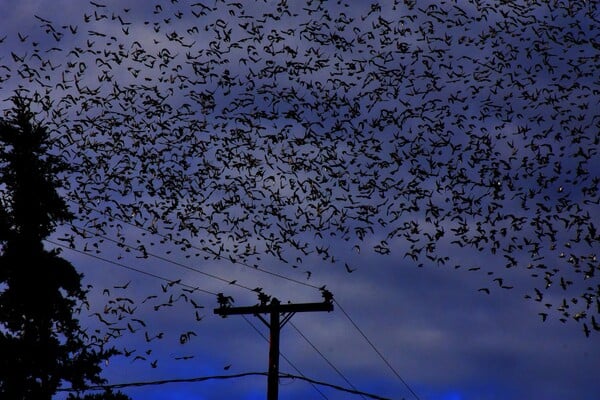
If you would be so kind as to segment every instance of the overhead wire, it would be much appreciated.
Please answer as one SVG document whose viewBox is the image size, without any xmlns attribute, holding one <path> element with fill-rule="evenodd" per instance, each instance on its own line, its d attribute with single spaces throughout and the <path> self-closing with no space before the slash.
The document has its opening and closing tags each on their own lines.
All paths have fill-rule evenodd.
<svg viewBox="0 0 600 400">
<path fill-rule="evenodd" d="M 136 272 L 158 279 L 171 283 L 173 280 L 161 276 L 153 273 L 132 267 L 120 262 L 112 260 L 93 254 L 88 251 L 81 250 L 47 239 L 44 240 L 53 245 L 81 254 L 112 264 L 116 266 Z M 310 383 L 313 387 L 323 398 L 328 399 L 327 396 L 322 393 L 316 385 L 314 381 L 306 377 L 285 355 L 280 353 L 281 357 L 304 379 Z M 212 295 L 217 296 L 217 293 L 206 290 L 178 281 L 177 284 L 184 287 Z M 268 340 L 246 317 L 242 315 L 248 324 L 261 336 L 268 342 Z M 107 385 L 101 387 L 108 388 L 125 387 L 117 385 Z M 181 381 L 185 380 L 169 380 L 162 383 L 168 383 Z M 140 386 L 136 384 L 129 384 L 126 386 Z M 245 376 L 243 373 L 239 376 Z"/>
<path fill-rule="evenodd" d="M 169 282 L 173 281 L 172 280 L 121 263 L 68 246 L 50 240 L 46 240 L 47 242 L 73 251 L 82 254 L 113 264 L 120 267 L 124 268 L 163 280 Z M 147 253 L 148 255 L 176 265 L 202 274 L 221 281 L 229 283 L 230 282 L 226 279 L 194 269 L 166 258 L 151 253 Z M 297 327 L 293 325 L 300 335 L 311 345 L 314 350 L 318 352 L 337 373 L 349 384 L 352 389 L 357 390 L 357 388 L 324 356 L 322 352 L 303 335 Z M 75 228 L 117 243 L 121 243 L 121 245 L 129 248 L 136 249 L 134 247 L 107 237 L 103 235 L 100 235 L 83 228 L 75 226 Z M 198 288 L 187 284 L 179 282 L 180 285 L 198 290 L 208 294 L 216 295 L 218 294 Z M 244 316 L 243 316 L 247 323 L 266 340 L 269 340 Z M 287 357 L 281 355 L 298 374 L 304 376 Z M 236 285 L 251 291 L 253 290 L 243 285 Z M 324 398 L 328 398 L 321 392 L 313 385 L 316 389 Z"/>
<path fill-rule="evenodd" d="M 214 274 L 208 273 L 180 262 L 143 250 L 143 254 L 157 259 L 200 274 L 225 283 L 245 289 L 250 291 L 254 291 L 254 289 L 249 287 L 227 279 Z M 124 247 L 136 251 L 141 251 L 139 247 L 133 246 L 99 233 L 90 231 L 91 230 L 69 223 L 75 228 L 86 232 L 93 235 L 112 242 L 116 244 L 120 247 Z"/>
<path fill-rule="evenodd" d="M 341 305 L 338 301 L 334 299 L 335 304 L 339 307 L 343 314 L 371 348 L 390 370 L 417 400 L 421 400 L 415 392 L 405 380 L 375 345 Z M 216 257 L 225 260 L 248 267 L 252 270 L 256 270 L 298 284 L 316 289 L 321 289 L 321 287 L 305 282 L 301 281 L 257 267 L 252 266 L 247 263 L 237 260 L 231 260 L 230 258 L 222 256 L 217 253 L 209 252 L 202 248 L 191 245 L 191 247 L 197 250 L 203 251 Z M 176 242 L 175 240 L 154 230 L 149 229 L 134 223 L 107 214 L 99 210 L 85 206 L 89 209 L 114 220 L 118 221 L 168 240 Z M 163 260 L 185 268 L 214 278 L 231 285 L 231 281 L 221 277 L 215 276 L 185 265 L 154 254 L 153 256 Z M 76 227 L 76 229 L 84 229 L 88 232 L 95 235 L 117 243 L 121 242 L 90 231 L 84 228 Z M 252 291 L 253 289 L 235 282 L 233 285 Z M 140 251 L 138 247 L 126 245 L 130 248 Z"/>
<path fill-rule="evenodd" d="M 81 254 L 112 264 L 116 266 L 136 272 L 158 279 L 171 283 L 173 280 L 159 275 L 130 266 L 120 262 L 112 260 L 81 250 L 47 239 L 44 239 L 44 241 L 53 245 Z M 206 294 L 217 296 L 217 293 L 212 292 L 198 287 L 180 282 L 177 282 L 178 285 L 191 289 L 202 292 Z"/>
<path fill-rule="evenodd" d="M 243 319 L 267 342 L 269 342 L 269 339 L 250 321 L 246 316 L 242 314 Z M 297 372 L 300 376 L 305 377 L 299 369 L 280 351 L 280 356 Z M 316 391 L 320 394 L 322 398 L 327 399 L 329 398 L 317 388 L 319 387 L 317 387 L 314 383 L 310 383 Z"/>
<path fill-rule="evenodd" d="M 359 391 L 347 378 L 320 350 L 298 329 L 294 323 L 290 321 L 290 324 L 297 332 L 323 359 L 349 386 L 353 389 Z M 361 397 L 365 397 L 361 395 Z"/>
<path fill-rule="evenodd" d="M 229 280 L 216 275 L 207 273 L 170 259 L 144 250 L 144 254 L 172 264 L 201 274 L 228 284 L 232 284 Z M 322 352 L 292 323 L 294 328 L 304 339 L 327 363 L 337 374 L 343 378 L 345 382 L 349 384 L 353 389 L 358 390 L 341 372 L 332 362 L 328 360 Z M 124 247 L 133 250 L 139 251 L 139 248 L 111 238 L 96 232 L 94 232 L 86 228 L 80 227 L 71 223 L 71 225 L 76 229 L 112 242 L 115 243 L 120 247 Z M 236 282 L 233 285 L 243 288 L 250 291 L 254 291 L 254 289 Z M 102 260 L 107 260 L 88 253 L 84 253 Z M 74 249 L 72 250 L 82 253 L 84 252 Z M 128 268 L 134 270 L 139 272 L 140 271 L 133 268 Z M 297 369 L 295 370 L 301 374 Z M 244 319 L 249 322 L 245 317 Z"/>
<path fill-rule="evenodd" d="M 236 283 L 238 282 L 233 283 L 229 280 L 213 274 L 210 274 L 188 266 L 184 264 L 156 254 L 149 252 L 145 250 L 144 252 L 147 256 L 156 258 L 191 271 L 196 272 L 228 284 L 231 284 L 250 291 L 256 291 L 248 286 Z M 293 324 L 292 325 L 294 328 L 304 339 L 327 363 L 340 377 L 354 389 L 358 390 L 334 364 L 326 358 L 324 354 Z M 139 251 L 139 247 L 132 246 L 120 241 L 108 237 L 99 233 L 91 231 L 86 228 L 80 227 L 71 223 L 72 226 L 76 229 L 115 243 L 119 246 L 129 248 L 129 249 Z"/>
<path fill-rule="evenodd" d="M 358 326 L 350 316 L 339 303 L 339 302 L 333 299 L 334 302 L 351 323 L 358 332 L 359 332 L 369 345 L 394 374 L 405 386 L 416 399 L 420 400 L 419 396 L 415 392 L 410 386 L 402 377 L 399 373 L 391 364 L 386 358 L 377 348 L 373 343 L 367 336 Z"/>
<path fill-rule="evenodd" d="M 217 259 L 226 260 L 231 262 L 248 268 L 251 270 L 256 271 L 283 279 L 297 284 L 316 289 L 321 287 L 310 283 L 301 281 L 266 269 L 262 267 L 251 265 L 246 262 L 239 260 L 234 260 L 219 254 L 194 245 L 190 243 L 190 247 L 194 249 L 208 254 Z M 123 223 L 138 229 L 176 243 L 176 240 L 155 230 L 150 229 L 136 223 L 108 214 L 105 212 L 86 205 L 87 206 L 81 206 L 88 209 L 115 221 Z M 69 201 L 80 206 L 80 204 L 69 198 Z"/>
<path fill-rule="evenodd" d="M 137 382 L 122 383 L 118 384 L 102 385 L 89 386 L 85 390 L 96 390 L 119 389 L 130 387 L 134 387 L 153 386 L 174 383 L 191 383 L 217 379 L 221 380 L 251 376 L 268 376 L 268 372 L 247 372 L 235 374 L 208 376 L 189 378 L 171 379 Z M 306 381 L 313 384 L 328 387 L 349 393 L 363 395 L 376 400 L 391 400 L 391 399 L 365 392 L 358 391 L 329 383 L 312 379 L 302 375 L 300 376 L 287 373 L 280 373 L 278 378 L 291 379 L 297 379 Z M 77 389 L 65 388 L 60 388 L 56 391 L 63 392 L 77 392 Z"/>
</svg>

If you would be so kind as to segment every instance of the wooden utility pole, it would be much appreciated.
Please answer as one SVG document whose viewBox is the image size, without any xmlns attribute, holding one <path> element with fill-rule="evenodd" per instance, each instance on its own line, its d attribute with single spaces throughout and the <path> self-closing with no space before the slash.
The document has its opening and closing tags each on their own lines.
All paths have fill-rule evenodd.
<svg viewBox="0 0 600 400">
<path fill-rule="evenodd" d="M 214 313 L 225 317 L 229 315 L 252 314 L 258 317 L 270 330 L 269 363 L 267 393 L 267 400 L 278 400 L 279 360 L 279 348 L 280 330 L 291 318 L 295 313 L 300 312 L 332 311 L 333 307 L 332 298 L 329 292 L 325 291 L 324 296 L 325 301 L 318 303 L 281 304 L 277 298 L 273 298 L 269 304 L 264 303 L 259 305 L 243 307 L 231 307 L 229 302 L 220 302 L 221 307 L 214 309 Z M 269 314 L 271 319 L 267 322 L 261 314 Z"/>
</svg>

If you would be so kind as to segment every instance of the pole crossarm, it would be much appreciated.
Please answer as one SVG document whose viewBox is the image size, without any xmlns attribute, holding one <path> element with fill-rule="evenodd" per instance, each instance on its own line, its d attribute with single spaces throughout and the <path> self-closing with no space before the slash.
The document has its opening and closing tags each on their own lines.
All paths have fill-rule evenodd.
<svg viewBox="0 0 600 400">
<path fill-rule="evenodd" d="M 275 306 L 278 312 L 283 313 L 312 312 L 325 311 L 329 312 L 333 311 L 333 303 L 328 302 L 310 303 L 278 304 L 275 302 L 264 305 L 247 306 L 239 307 L 220 307 L 214 309 L 214 313 L 223 317 L 230 315 L 252 314 L 256 315 L 263 314 L 268 314 L 272 312 Z"/>
<path fill-rule="evenodd" d="M 304 312 L 333 311 L 333 297 L 329 291 L 323 290 L 324 301 L 319 303 L 294 303 L 281 304 L 277 298 L 272 298 L 270 303 L 262 302 L 255 306 L 235 307 L 230 306 L 233 298 L 225 296 L 220 292 L 217 297 L 220 307 L 213 309 L 214 314 L 220 315 L 224 318 L 229 315 L 235 315 L 252 314 L 258 317 L 270 329 L 269 350 L 269 363 L 267 389 L 267 400 L 278 400 L 279 364 L 279 345 L 281 328 L 298 312 Z M 269 322 L 261 314 L 269 314 Z"/>
</svg>

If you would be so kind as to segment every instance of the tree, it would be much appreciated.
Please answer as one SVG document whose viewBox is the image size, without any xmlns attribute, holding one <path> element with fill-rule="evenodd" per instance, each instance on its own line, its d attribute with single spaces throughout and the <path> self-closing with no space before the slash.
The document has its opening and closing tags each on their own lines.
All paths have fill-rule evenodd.
<svg viewBox="0 0 600 400">
<path fill-rule="evenodd" d="M 598 24 L 594 3 L 476 1 L 463 3 L 375 2 L 371 4 L 306 0 L 302 2 L 255 3 L 246 9 L 235 2 L 217 2 L 215 6 L 159 2 L 151 9 L 132 13 L 95 2 L 83 19 L 89 30 L 38 18 L 53 50 L 45 53 L 33 45 L 31 57 L 15 51 L 4 86 L 20 79 L 38 87 L 32 95 L 40 99 L 63 150 L 79 167 L 70 192 L 89 228 L 119 236 L 122 232 L 110 228 L 111 217 L 167 233 L 184 249 L 200 248 L 206 256 L 257 265 L 266 254 L 287 265 L 320 260 L 342 266 L 352 249 L 387 254 L 398 252 L 418 265 L 443 265 L 487 272 L 501 289 L 511 289 L 510 274 L 516 270 L 532 275 L 527 297 L 554 308 L 562 319 L 588 324 L 600 332 L 600 308 L 597 253 L 599 234 L 593 219 L 600 205 L 597 160 L 599 118 L 592 105 L 600 102 L 597 88 Z M 494 265 L 481 266 L 476 256 L 496 256 Z M 52 54 L 64 54 L 59 65 Z"/>
<path fill-rule="evenodd" d="M 77 305 L 85 300 L 86 293 L 81 286 L 81 276 L 70 263 L 62 258 L 57 250 L 47 251 L 42 242 L 60 225 L 73 217 L 57 191 L 61 186 L 58 177 L 68 170 L 61 158 L 50 153 L 51 140 L 47 130 L 34 124 L 29 101 L 16 95 L 11 115 L 0 122 L 0 187 L 2 191 L 0 214 L 0 285 L 0 354 L 0 397 L 9 399 L 51 399 L 63 381 L 69 382 L 73 388 L 81 390 L 89 383 L 102 384 L 100 363 L 117 353 L 114 349 L 105 350 L 101 343 L 87 343 L 74 313 Z"/>
</svg>

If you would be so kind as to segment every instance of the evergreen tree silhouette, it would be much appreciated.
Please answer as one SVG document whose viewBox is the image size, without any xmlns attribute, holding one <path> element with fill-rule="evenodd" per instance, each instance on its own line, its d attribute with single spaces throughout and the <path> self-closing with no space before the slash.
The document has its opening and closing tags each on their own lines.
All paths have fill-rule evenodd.
<svg viewBox="0 0 600 400">
<path fill-rule="evenodd" d="M 60 256 L 58 250 L 45 250 L 43 240 L 51 234 L 59 224 L 69 221 L 73 217 L 57 190 L 62 186 L 57 176 L 68 171 L 68 166 L 57 156 L 49 154 L 50 135 L 44 127 L 34 124 L 30 100 L 15 95 L 13 108 L 0 123 L 0 399 L 51 399 L 64 380 L 74 389 L 81 390 L 90 384 L 101 384 L 106 382 L 100 377 L 101 363 L 119 352 L 114 349 L 107 349 L 101 344 L 86 343 L 86 336 L 74 314 L 77 304 L 85 299 L 86 294 L 81 285 L 81 276 L 71 264 Z M 104 398 L 111 398 L 112 394 L 108 392 Z"/>
</svg>

